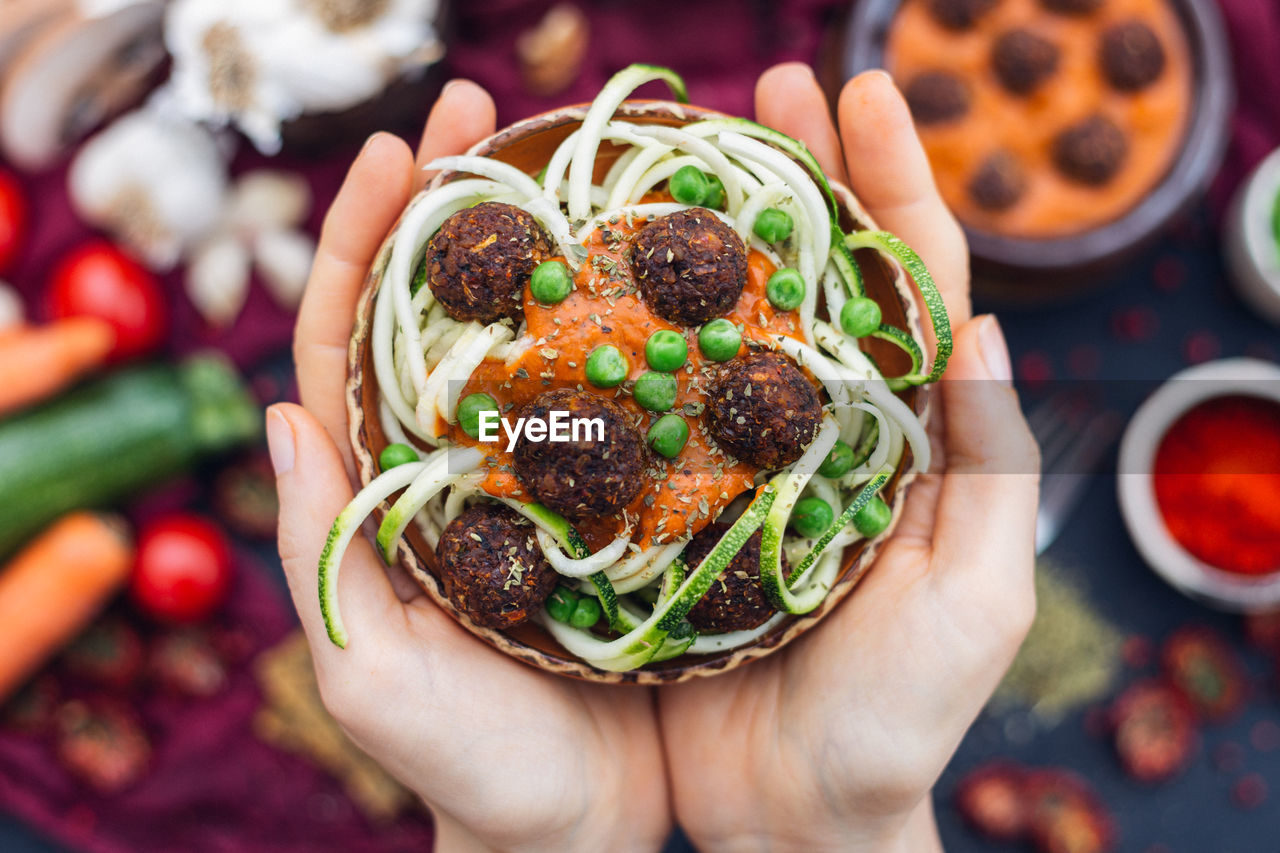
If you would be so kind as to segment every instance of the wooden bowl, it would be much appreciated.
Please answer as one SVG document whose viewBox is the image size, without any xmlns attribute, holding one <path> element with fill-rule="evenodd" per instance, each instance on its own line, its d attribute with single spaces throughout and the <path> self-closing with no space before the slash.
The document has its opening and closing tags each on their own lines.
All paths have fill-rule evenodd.
<svg viewBox="0 0 1280 853">
<path fill-rule="evenodd" d="M 601 671 L 567 653 L 543 628 L 531 623 L 505 633 L 477 625 L 450 603 L 438 577 L 434 554 L 414 524 L 399 548 L 399 562 L 418 582 L 429 596 L 469 631 L 508 655 L 553 673 L 601 683 L 655 685 L 724 672 L 779 649 L 813 626 L 855 588 L 887 535 L 853 544 L 846 551 L 838 580 L 821 606 L 806 616 L 788 618 L 750 645 L 710 655 L 687 655 L 630 672 Z M 387 265 L 396 230 L 392 231 L 378 254 L 359 299 L 348 364 L 347 401 L 352 448 L 361 481 L 367 485 L 378 473 L 376 459 L 389 442 L 381 428 L 370 338 L 375 297 Z M 469 153 L 493 157 L 532 174 L 542 169 L 559 143 L 580 125 L 588 107 L 584 105 L 553 111 L 519 122 L 476 145 Z M 858 256 L 869 294 L 881 304 L 885 320 L 920 336 L 920 313 L 906 272 L 875 253 L 863 250 Z M 677 125 L 722 114 L 692 106 L 660 101 L 627 101 L 617 114 L 635 123 Z M 914 474 L 907 471 L 911 459 L 909 451 L 881 494 L 892 509 L 895 525 Z M 835 187 L 844 208 L 844 229 L 875 226 L 848 189 Z M 908 369 L 905 357 L 895 348 L 875 340 L 871 351 L 890 374 Z M 903 392 L 902 398 L 923 420 L 928 414 L 928 391 L 920 387 Z M 596 167 L 603 170 L 619 155 L 620 149 L 604 143 Z M 459 176 L 448 172 L 437 177 L 427 192 Z M 384 503 L 374 513 L 380 522 L 389 507 Z"/>
</svg>

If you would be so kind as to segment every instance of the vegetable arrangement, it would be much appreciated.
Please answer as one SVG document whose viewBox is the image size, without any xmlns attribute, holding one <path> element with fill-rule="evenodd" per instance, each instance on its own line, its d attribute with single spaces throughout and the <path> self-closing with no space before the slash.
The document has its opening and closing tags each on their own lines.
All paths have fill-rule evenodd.
<svg viewBox="0 0 1280 853">
<path fill-rule="evenodd" d="M 839 200 L 812 155 L 796 140 L 744 119 L 710 118 L 675 127 L 629 122 L 614 115 L 635 88 L 660 79 L 684 102 L 684 82 L 669 69 L 635 65 L 614 76 L 536 178 L 495 159 L 477 156 L 447 157 L 429 165 L 460 175 L 419 196 L 405 213 L 387 254 L 372 320 L 371 344 L 384 433 L 394 442 L 380 458 L 382 470 L 336 519 L 319 564 L 320 600 L 331 641 L 343 647 L 349 639 L 339 612 L 337 577 L 345 549 L 367 516 L 399 492 L 376 535 L 381 554 L 391 562 L 404 531 L 413 523 L 436 550 L 469 503 L 498 500 L 532 523 L 537 545 L 560 579 L 535 618 L 568 652 L 602 671 L 625 671 L 685 654 L 709 654 L 751 643 L 792 615 L 809 613 L 821 605 L 840 574 L 842 552 L 850 544 L 886 531 L 893 514 L 880 494 L 910 449 L 916 469 L 928 468 L 931 450 L 923 425 L 894 392 L 938 379 L 951 351 L 951 335 L 942 299 L 918 255 L 890 233 L 841 230 Z M 594 293 L 596 268 L 617 266 L 599 250 L 636 226 L 688 210 L 727 226 L 769 276 L 762 289 L 771 315 L 755 325 L 719 316 L 652 332 L 638 352 L 607 338 L 610 325 L 592 317 L 605 334 L 582 362 L 568 361 L 581 389 L 609 389 L 649 424 L 644 441 L 657 459 L 682 464 L 697 441 L 717 459 L 727 455 L 708 440 L 700 408 L 676 403 L 695 370 L 749 363 L 742 353 L 774 352 L 811 374 L 825 395 L 812 437 L 787 465 L 760 465 L 732 512 L 727 491 L 713 508 L 702 501 L 682 535 L 667 537 L 665 518 L 646 528 L 627 513 L 613 540 L 593 549 L 573 521 L 519 489 L 492 489 L 495 457 L 475 442 L 482 412 L 501 407 L 489 392 L 463 393 L 481 372 L 518 363 L 532 351 L 549 362 L 570 358 L 531 333 L 524 316 L 486 321 L 459 319 L 457 308 L 428 285 L 424 250 L 456 213 L 496 202 L 519 208 L 546 234 L 557 258 L 541 262 L 529 272 L 525 311 L 548 310 Z M 759 585 L 777 614 L 749 630 L 698 633 L 687 617 L 737 560 L 759 548 Z M 854 251 L 871 249 L 909 274 L 922 294 L 938 343 L 932 365 L 911 333 L 883 322 L 881 307 L 867 295 Z M 885 377 L 858 344 L 868 337 L 890 342 L 905 351 L 912 365 L 904 375 Z M 687 535 L 717 517 L 725 530 L 701 560 L 686 559 Z M 623 150 L 597 184 L 597 159 L 605 142 Z M 643 471 L 660 482 L 671 467 Z"/>
</svg>

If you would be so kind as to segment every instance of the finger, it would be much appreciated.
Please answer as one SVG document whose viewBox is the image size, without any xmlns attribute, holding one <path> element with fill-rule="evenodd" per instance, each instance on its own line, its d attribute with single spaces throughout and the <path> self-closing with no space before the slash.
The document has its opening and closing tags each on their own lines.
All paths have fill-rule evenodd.
<svg viewBox="0 0 1280 853">
<path fill-rule="evenodd" d="M 293 601 L 317 661 L 330 660 L 342 652 L 329 641 L 319 605 L 318 564 L 335 518 L 353 497 L 339 452 L 319 422 L 303 408 L 292 404 L 277 404 L 267 409 L 267 435 L 271 459 L 276 472 L 280 508 L 278 541 L 280 554 Z M 401 606 L 369 541 L 358 532 L 351 541 L 341 565 L 338 592 L 343 618 L 352 636 L 373 642 L 390 614 Z"/>
<path fill-rule="evenodd" d="M 326 217 L 313 267 L 301 304 L 294 338 L 294 355 L 302 404 L 321 422 L 341 452 L 348 471 L 354 471 L 347 433 L 345 390 L 348 348 L 358 295 L 381 244 L 408 201 L 412 176 L 412 155 L 406 144 L 395 136 L 382 133 L 372 136 L 353 164 Z"/>
<path fill-rule="evenodd" d="M 425 165 L 439 157 L 461 154 L 478 142 L 493 134 L 496 127 L 496 111 L 494 103 L 487 91 L 475 83 L 467 80 L 453 80 L 446 84 L 429 115 L 418 151 L 415 190 L 425 186 L 435 173 L 424 169 Z"/>
<path fill-rule="evenodd" d="M 962 232 L 937 191 L 926 154 L 915 131 L 907 105 L 886 72 L 872 70 L 854 78 L 845 85 L 838 102 L 839 126 L 851 186 L 878 225 L 900 237 L 917 251 L 931 272 L 942 293 L 953 325 L 959 325 L 970 317 L 968 251 Z"/>
<path fill-rule="evenodd" d="M 1030 592 L 1033 564 L 1039 476 L 1039 453 L 1011 384 L 1009 355 L 998 323 L 992 316 L 982 316 L 957 329 L 955 354 L 940 386 L 946 413 L 945 440 L 947 468 L 940 491 L 934 538 L 934 552 L 947 562 L 941 581 L 958 585 L 963 594 L 1006 591 L 1016 596 Z"/>
<path fill-rule="evenodd" d="M 755 90 L 755 110 L 757 121 L 784 133 L 804 143 L 815 157 L 828 177 L 846 185 L 848 181 L 839 139 L 830 112 L 830 106 L 810 67 L 803 62 L 790 62 L 773 66 L 760 77 Z"/>
</svg>

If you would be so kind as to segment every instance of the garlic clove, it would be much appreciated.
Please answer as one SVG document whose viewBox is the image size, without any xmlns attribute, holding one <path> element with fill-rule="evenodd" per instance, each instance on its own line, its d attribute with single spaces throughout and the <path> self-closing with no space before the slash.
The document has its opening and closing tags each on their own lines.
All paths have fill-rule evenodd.
<svg viewBox="0 0 1280 853">
<path fill-rule="evenodd" d="M 160 30 L 165 4 L 156 0 L 137 1 L 95 18 L 76 11 L 65 15 L 24 46 L 6 73 L 0 97 L 0 147 L 12 162 L 23 168 L 40 169 L 51 165 L 67 147 L 104 120 L 141 96 L 165 56 Z"/>
<path fill-rule="evenodd" d="M 22 326 L 25 321 L 25 308 L 22 298 L 12 286 L 0 281 L 0 333 Z"/>
<path fill-rule="evenodd" d="M 302 231 L 282 229 L 264 232 L 255 241 L 254 259 L 261 279 L 276 302 L 286 309 L 295 310 L 299 304 L 309 276 L 316 248 L 315 240 L 308 234 Z"/>
<path fill-rule="evenodd" d="M 74 208 L 82 219 L 111 233 L 154 269 L 168 270 L 194 245 L 207 237 L 218 225 L 228 195 L 226 167 L 217 144 L 206 129 L 182 119 L 160 114 L 158 110 L 145 108 L 122 117 L 86 143 L 76 157 L 68 174 L 69 191 Z"/>
<path fill-rule="evenodd" d="M 230 325 L 240 313 L 246 301 L 250 279 L 251 256 L 248 250 L 234 235 L 220 234 L 194 251 L 186 269 L 185 284 L 186 293 L 202 317 L 212 326 L 219 329 Z"/>
<path fill-rule="evenodd" d="M 526 88 L 534 94 L 545 96 L 554 95 L 568 88 L 578 77 L 589 45 L 590 27 L 586 15 L 576 6 L 566 3 L 560 3 L 549 10 L 540 23 L 520 35 L 516 43 L 516 51 Z"/>
<path fill-rule="evenodd" d="M 226 224 L 246 237 L 253 237 L 265 231 L 293 228 L 302 224 L 311 213 L 312 199 L 310 187 L 304 178 L 294 173 L 265 169 L 245 173 L 235 184 L 228 206 Z"/>
</svg>

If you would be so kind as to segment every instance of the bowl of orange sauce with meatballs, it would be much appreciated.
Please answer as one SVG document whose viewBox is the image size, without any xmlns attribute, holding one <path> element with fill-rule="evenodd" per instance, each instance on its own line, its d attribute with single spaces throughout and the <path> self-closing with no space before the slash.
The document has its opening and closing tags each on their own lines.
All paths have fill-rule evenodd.
<svg viewBox="0 0 1280 853">
<path fill-rule="evenodd" d="M 1042 297 L 1048 283 L 1059 293 L 1097 276 L 1079 275 L 1122 258 L 1154 236 L 1202 194 L 1223 156 L 1233 95 L 1228 47 L 1220 17 L 1211 0 L 864 0 L 850 20 L 842 71 L 846 75 L 881 66 L 893 75 L 908 103 L 943 197 L 967 231 L 980 279 L 992 278 L 1002 291 Z"/>
</svg>

